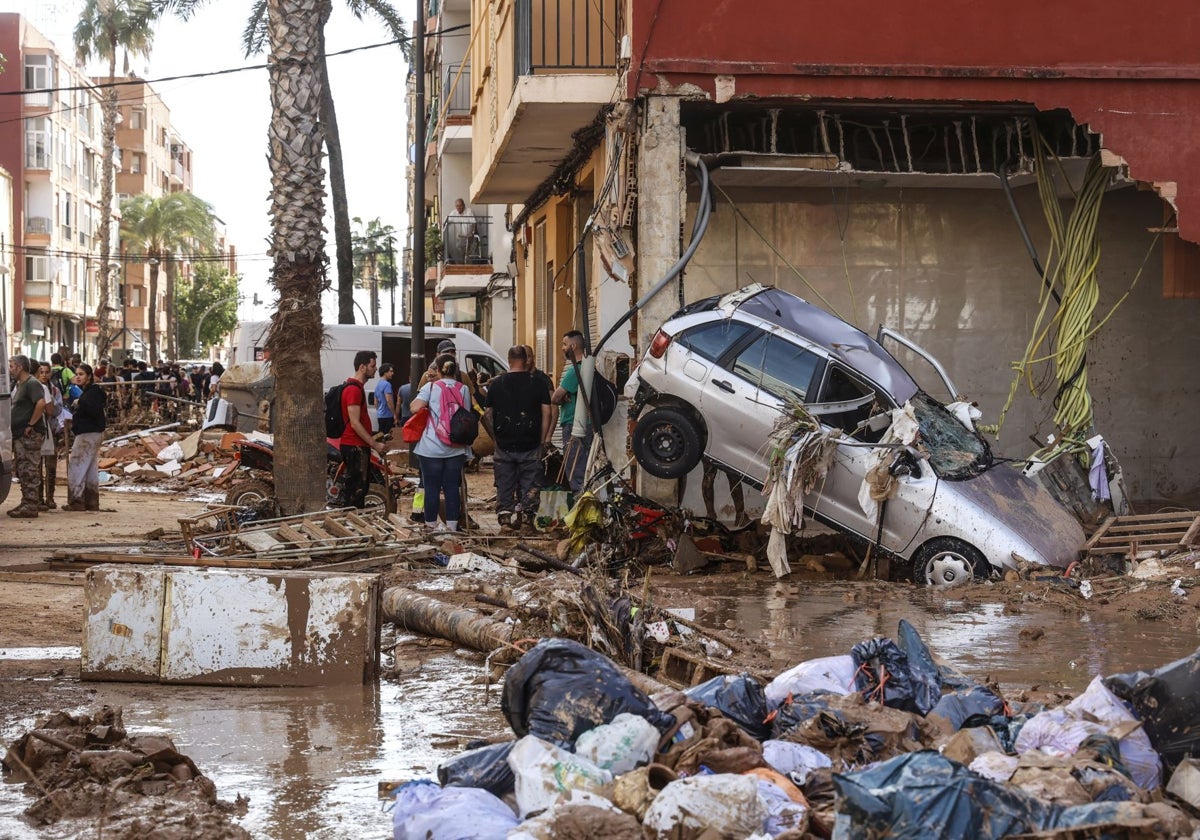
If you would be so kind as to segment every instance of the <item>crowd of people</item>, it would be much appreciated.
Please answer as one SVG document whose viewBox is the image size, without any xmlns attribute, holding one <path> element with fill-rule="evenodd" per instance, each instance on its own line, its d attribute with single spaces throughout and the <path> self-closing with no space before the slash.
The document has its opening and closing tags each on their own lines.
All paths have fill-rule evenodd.
<svg viewBox="0 0 1200 840">
<path fill-rule="evenodd" d="M 103 434 L 117 412 L 141 405 L 157 409 L 165 419 L 177 416 L 179 402 L 204 402 L 217 393 L 224 368 L 216 361 L 210 368 L 160 360 L 153 366 L 128 356 L 120 365 L 103 358 L 95 368 L 83 362 L 79 354 L 53 353 L 48 361 L 37 361 L 23 354 L 10 357 L 11 421 L 15 472 L 21 487 L 21 503 L 7 513 L 12 518 L 32 518 L 59 507 L 55 499 L 59 458 L 67 455 L 67 499 L 61 509 L 68 511 L 93 511 L 99 509 L 99 450 Z"/>
</svg>

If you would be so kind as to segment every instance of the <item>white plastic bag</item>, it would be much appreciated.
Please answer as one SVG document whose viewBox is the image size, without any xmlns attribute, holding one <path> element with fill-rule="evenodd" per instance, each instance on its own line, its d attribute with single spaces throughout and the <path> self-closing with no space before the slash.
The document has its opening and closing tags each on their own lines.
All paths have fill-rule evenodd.
<svg viewBox="0 0 1200 840">
<path fill-rule="evenodd" d="M 768 740 L 763 742 L 763 758 L 769 766 L 779 773 L 791 777 L 795 783 L 802 784 L 807 781 L 808 776 L 816 769 L 831 767 L 832 763 L 829 757 L 815 748 L 805 744 L 778 740 Z"/>
<path fill-rule="evenodd" d="M 792 800 L 785 791 L 775 784 L 761 778 L 758 782 L 758 794 L 765 813 L 762 830 L 772 838 L 791 830 L 802 832 L 808 828 L 808 809 L 803 805 Z"/>
<path fill-rule="evenodd" d="M 1122 732 L 1138 719 L 1119 698 L 1106 687 L 1098 675 L 1089 685 L 1087 690 L 1064 708 L 1077 717 L 1088 715 L 1102 722 L 1109 730 L 1116 729 Z M 1162 760 L 1141 727 L 1118 738 L 1121 757 L 1134 782 L 1145 790 L 1152 790 L 1160 786 L 1162 781 Z"/>
<path fill-rule="evenodd" d="M 603 787 L 612 781 L 612 773 L 602 769 L 585 759 L 531 735 L 527 735 L 516 743 L 509 755 L 508 762 L 515 776 L 515 792 L 519 814 L 523 819 L 530 814 L 551 807 L 573 790 L 587 791 L 599 793 Z"/>
<path fill-rule="evenodd" d="M 510 807 L 489 792 L 478 788 L 449 787 L 443 788 L 430 781 L 415 781 L 402 786 L 396 793 L 393 815 L 393 840 L 493 840 L 505 837 L 508 831 L 519 824 Z"/>
<path fill-rule="evenodd" d="M 727 837 L 746 837 L 762 829 L 767 813 L 758 792 L 758 781 L 755 777 L 729 774 L 715 774 L 684 778 L 667 785 L 650 806 L 642 825 L 660 839 L 708 829 L 717 835 Z"/>
<path fill-rule="evenodd" d="M 767 685 L 764 691 L 770 709 L 774 709 L 783 704 L 789 694 L 801 695 L 819 691 L 826 691 L 844 696 L 852 693 L 856 667 L 852 656 L 845 655 L 814 659 L 801 663 L 779 675 Z"/>
<path fill-rule="evenodd" d="M 619 814 L 625 813 L 611 802 L 600 795 L 588 792 L 572 791 L 569 796 L 538 816 L 523 822 L 508 833 L 507 840 L 552 840 L 557 836 L 555 825 L 560 815 L 580 806 L 588 806 Z M 636 819 L 627 815 L 633 826 L 637 826 Z"/>
<path fill-rule="evenodd" d="M 602 769 L 610 771 L 614 776 L 623 774 L 651 761 L 661 738 L 659 731 L 643 717 L 629 713 L 623 713 L 616 716 L 610 723 L 599 726 L 582 734 L 576 741 L 575 754 Z"/>
</svg>

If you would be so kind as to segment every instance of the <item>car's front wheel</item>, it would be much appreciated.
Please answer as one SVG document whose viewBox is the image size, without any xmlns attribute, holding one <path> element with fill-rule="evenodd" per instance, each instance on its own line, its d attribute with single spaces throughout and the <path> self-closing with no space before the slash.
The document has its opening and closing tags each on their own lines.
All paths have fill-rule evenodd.
<svg viewBox="0 0 1200 840">
<path fill-rule="evenodd" d="M 970 544 L 952 537 L 940 537 L 929 541 L 914 554 L 912 572 L 914 583 L 942 588 L 960 585 L 973 579 L 988 579 L 992 568 L 982 553 Z"/>
<path fill-rule="evenodd" d="M 651 475 L 661 478 L 679 478 L 687 474 L 700 462 L 703 452 L 702 433 L 695 420 L 684 410 L 675 406 L 660 406 L 649 411 L 640 418 L 635 428 L 632 444 L 634 453 L 640 465 Z"/>
</svg>

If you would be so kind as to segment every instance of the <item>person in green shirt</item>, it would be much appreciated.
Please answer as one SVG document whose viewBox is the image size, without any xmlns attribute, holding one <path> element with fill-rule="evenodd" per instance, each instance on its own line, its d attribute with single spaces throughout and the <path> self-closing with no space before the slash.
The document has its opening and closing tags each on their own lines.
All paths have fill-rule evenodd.
<svg viewBox="0 0 1200 840">
<path fill-rule="evenodd" d="M 11 518 L 38 518 L 38 504 L 42 501 L 41 450 L 45 435 L 45 424 L 43 420 L 46 405 L 45 390 L 40 382 L 32 377 L 30 359 L 23 355 L 14 355 L 9 360 L 10 380 L 16 383 L 12 394 L 11 409 L 11 426 L 16 474 L 20 483 L 22 498 L 21 504 L 7 512 Z"/>
<path fill-rule="evenodd" d="M 576 362 L 580 363 L 580 370 L 590 366 L 581 331 L 573 330 L 564 334 L 562 348 L 566 364 L 559 386 L 551 397 L 551 403 L 560 407 L 559 420 L 563 436 L 563 454 L 567 482 L 571 490 L 577 493 L 583 489 L 587 458 L 591 446 L 592 432 L 589 418 L 583 417 L 576 424 L 576 414 L 579 407 L 579 377 Z"/>
</svg>

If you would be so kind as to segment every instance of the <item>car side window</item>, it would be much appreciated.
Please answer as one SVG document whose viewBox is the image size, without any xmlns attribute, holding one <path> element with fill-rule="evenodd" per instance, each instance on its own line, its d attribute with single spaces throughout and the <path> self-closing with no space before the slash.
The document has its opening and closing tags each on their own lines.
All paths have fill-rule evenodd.
<svg viewBox="0 0 1200 840">
<path fill-rule="evenodd" d="M 702 357 L 714 362 L 720 360 L 727 350 L 744 337 L 751 327 L 743 323 L 726 318 L 716 322 L 703 324 L 682 333 L 676 338 L 676 342 Z"/>
<path fill-rule="evenodd" d="M 467 362 L 468 370 L 487 373 L 489 377 L 494 377 L 505 372 L 503 368 L 491 357 L 481 355 L 469 354 L 467 357 Z"/>
<path fill-rule="evenodd" d="M 830 369 L 821 396 L 821 402 L 837 402 L 854 400 L 875 392 L 872 388 L 851 375 L 839 365 L 833 364 Z M 873 406 L 869 404 L 851 411 L 822 415 L 821 419 L 826 425 L 839 427 L 848 432 L 852 432 L 860 423 L 871 415 Z"/>
<path fill-rule="evenodd" d="M 781 399 L 794 399 L 802 402 L 806 400 L 814 378 L 821 364 L 820 356 L 775 334 L 764 333 L 739 353 L 733 364 L 734 373 L 765 391 Z"/>
</svg>

